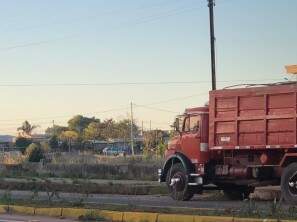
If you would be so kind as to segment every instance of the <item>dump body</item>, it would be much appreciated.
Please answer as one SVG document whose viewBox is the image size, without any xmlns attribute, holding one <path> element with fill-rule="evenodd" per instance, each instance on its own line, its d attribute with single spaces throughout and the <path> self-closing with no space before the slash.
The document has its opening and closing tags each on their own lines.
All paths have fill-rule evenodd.
<svg viewBox="0 0 297 222">
<path fill-rule="evenodd" d="M 296 113 L 297 95 L 296 97 L 297 87 L 295 83 L 290 85 L 286 85 L 250 88 L 230 89 L 218 90 L 210 92 L 209 114 L 209 144 L 210 150 L 227 149 L 271 149 L 292 148 L 296 147 Z"/>
</svg>

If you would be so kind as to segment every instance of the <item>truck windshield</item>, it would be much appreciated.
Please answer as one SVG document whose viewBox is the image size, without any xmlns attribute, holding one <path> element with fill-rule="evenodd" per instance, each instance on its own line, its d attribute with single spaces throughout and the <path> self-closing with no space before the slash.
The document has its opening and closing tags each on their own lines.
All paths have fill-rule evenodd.
<svg viewBox="0 0 297 222">
<path fill-rule="evenodd" d="M 190 131 L 194 132 L 198 132 L 199 130 L 199 123 L 200 117 L 198 116 L 191 116 L 190 119 Z"/>
<path fill-rule="evenodd" d="M 196 115 L 197 116 L 190 116 L 186 117 L 185 121 L 184 122 L 184 132 L 198 132 L 199 130 L 199 123 L 200 117 Z"/>
<path fill-rule="evenodd" d="M 184 122 L 185 116 L 179 115 L 181 116 L 177 116 L 174 123 L 175 129 L 175 131 L 177 131 L 181 132 L 183 128 L 183 124 Z"/>
</svg>

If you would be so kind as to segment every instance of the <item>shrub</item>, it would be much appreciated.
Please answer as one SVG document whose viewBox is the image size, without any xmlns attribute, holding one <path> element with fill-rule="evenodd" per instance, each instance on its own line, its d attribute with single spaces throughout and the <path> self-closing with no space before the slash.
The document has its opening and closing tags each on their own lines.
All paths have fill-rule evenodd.
<svg viewBox="0 0 297 222">
<path fill-rule="evenodd" d="M 166 145 L 162 142 L 158 144 L 157 147 L 157 154 L 159 157 L 163 157 L 166 149 Z"/>
<path fill-rule="evenodd" d="M 49 145 L 51 149 L 57 149 L 59 145 L 58 141 L 58 137 L 55 135 L 53 135 L 49 140 Z"/>
<path fill-rule="evenodd" d="M 40 145 L 44 153 L 48 153 L 49 152 L 51 148 L 48 142 L 41 142 Z"/>
<path fill-rule="evenodd" d="M 40 144 L 33 143 L 29 145 L 26 149 L 26 155 L 28 159 L 29 162 L 40 162 L 40 160 L 44 158 L 44 152 Z"/>
</svg>

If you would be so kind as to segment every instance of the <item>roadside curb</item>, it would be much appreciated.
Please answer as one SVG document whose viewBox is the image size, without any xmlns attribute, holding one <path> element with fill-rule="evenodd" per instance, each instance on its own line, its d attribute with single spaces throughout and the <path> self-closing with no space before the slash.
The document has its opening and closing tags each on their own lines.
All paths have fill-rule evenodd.
<svg viewBox="0 0 297 222">
<path fill-rule="evenodd" d="M 33 215 L 66 218 L 72 218 L 79 219 L 83 217 L 93 216 L 94 218 L 99 217 L 108 220 L 116 222 L 295 222 L 292 220 L 265 219 L 243 218 L 230 217 L 210 216 L 203 216 L 187 215 L 154 213 L 140 212 L 126 212 L 103 210 L 95 209 L 73 208 L 48 208 L 44 207 L 40 208 L 20 206 L 14 205 L 0 205 L 0 214 L 9 213 L 13 214 L 16 213 L 18 214 Z"/>
</svg>

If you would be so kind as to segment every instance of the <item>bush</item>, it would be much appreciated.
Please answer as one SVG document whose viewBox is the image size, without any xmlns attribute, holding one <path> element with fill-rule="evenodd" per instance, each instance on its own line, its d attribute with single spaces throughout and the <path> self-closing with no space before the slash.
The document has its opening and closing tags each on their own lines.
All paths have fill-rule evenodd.
<svg viewBox="0 0 297 222">
<path fill-rule="evenodd" d="M 25 153 L 26 147 L 28 147 L 32 142 L 32 140 L 27 138 L 22 137 L 18 137 L 16 140 L 15 145 L 22 153 Z"/>
<path fill-rule="evenodd" d="M 166 145 L 162 142 L 158 144 L 157 147 L 157 154 L 159 157 L 163 157 L 165 153 L 166 147 Z"/>
<path fill-rule="evenodd" d="M 49 140 L 49 145 L 51 149 L 57 149 L 59 145 L 58 141 L 58 137 L 56 135 L 52 136 Z"/>
<path fill-rule="evenodd" d="M 29 145 L 26 149 L 26 155 L 28 159 L 29 162 L 40 162 L 40 160 L 44 158 L 44 152 L 40 144 L 33 143 Z"/>
<path fill-rule="evenodd" d="M 40 145 L 44 153 L 48 153 L 49 152 L 51 148 L 48 142 L 41 142 Z"/>
</svg>

